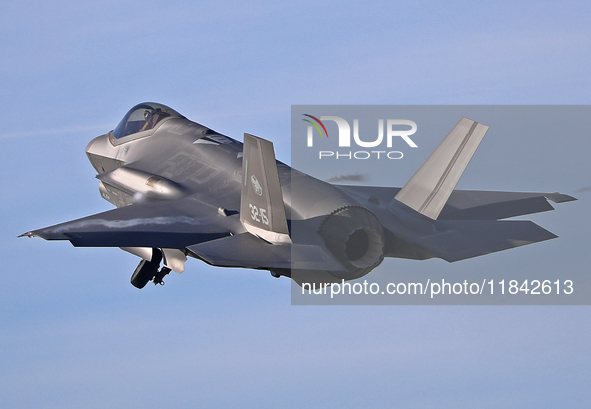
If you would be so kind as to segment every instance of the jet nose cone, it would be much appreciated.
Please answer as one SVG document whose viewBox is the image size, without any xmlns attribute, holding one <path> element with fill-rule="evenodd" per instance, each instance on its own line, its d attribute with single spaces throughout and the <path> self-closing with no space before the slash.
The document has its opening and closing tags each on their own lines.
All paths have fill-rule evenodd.
<svg viewBox="0 0 591 409">
<path fill-rule="evenodd" d="M 121 161 L 114 160 L 117 156 L 118 150 L 109 142 L 109 134 L 105 134 L 97 137 L 90 141 L 85 150 L 90 162 L 99 174 L 116 168 L 120 165 Z"/>
<path fill-rule="evenodd" d="M 86 147 L 85 151 L 87 154 L 92 153 L 96 149 L 92 149 L 98 144 L 101 144 L 102 140 L 108 138 L 108 134 L 106 134 L 94 138 L 90 141 Z"/>
</svg>

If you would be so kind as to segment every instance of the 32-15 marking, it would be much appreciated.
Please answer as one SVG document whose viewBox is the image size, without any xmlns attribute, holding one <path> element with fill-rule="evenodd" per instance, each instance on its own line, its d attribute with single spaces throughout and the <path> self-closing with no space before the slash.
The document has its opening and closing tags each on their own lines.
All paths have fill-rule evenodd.
<svg viewBox="0 0 591 409">
<path fill-rule="evenodd" d="M 257 207 L 257 206 L 250 204 L 249 205 L 249 206 L 251 210 L 251 218 L 256 221 L 262 223 L 269 226 L 269 222 L 266 209 Z"/>
</svg>

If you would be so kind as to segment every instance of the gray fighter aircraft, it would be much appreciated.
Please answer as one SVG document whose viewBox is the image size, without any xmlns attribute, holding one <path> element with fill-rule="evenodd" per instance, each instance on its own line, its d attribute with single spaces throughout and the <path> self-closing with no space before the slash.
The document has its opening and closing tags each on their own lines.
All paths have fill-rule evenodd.
<svg viewBox="0 0 591 409">
<path fill-rule="evenodd" d="M 171 271 L 182 272 L 188 255 L 215 266 L 269 270 L 274 277 L 287 276 L 297 282 L 326 283 L 356 279 L 367 274 L 387 257 L 421 260 L 436 257 L 452 262 L 558 237 L 530 221 L 508 221 L 504 219 L 553 209 L 548 200 L 558 203 L 577 199 L 560 193 L 527 193 L 453 190 L 489 127 L 463 117 L 403 188 L 333 185 L 297 171 L 276 160 L 272 142 L 246 133 L 242 143 L 190 120 L 163 104 L 141 103 L 132 108 L 114 130 L 91 141 L 85 151 L 98 174 L 100 195 L 118 208 L 109 211 L 26 233 L 21 236 L 37 236 L 49 240 L 68 240 L 76 247 L 119 247 L 142 258 L 131 278 L 134 287 L 142 288 L 150 281 L 162 284 L 164 276 Z"/>
</svg>

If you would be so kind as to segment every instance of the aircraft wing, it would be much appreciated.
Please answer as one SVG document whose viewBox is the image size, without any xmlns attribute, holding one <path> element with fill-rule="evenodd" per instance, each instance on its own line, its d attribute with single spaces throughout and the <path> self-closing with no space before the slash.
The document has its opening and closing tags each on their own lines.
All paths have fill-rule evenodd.
<svg viewBox="0 0 591 409">
<path fill-rule="evenodd" d="M 178 201 L 154 201 L 127 206 L 22 234 L 31 237 L 37 236 L 48 240 L 68 240 L 76 247 L 132 247 L 183 248 L 195 244 L 217 239 L 229 235 L 228 222 L 235 216 L 225 217 L 219 214 L 217 208 L 202 202 L 192 196 Z"/>
<path fill-rule="evenodd" d="M 497 220 L 552 210 L 555 208 L 548 202 L 560 203 L 577 200 L 573 197 L 565 194 L 554 193 L 515 192 L 463 190 L 454 190 L 439 215 L 438 220 Z M 362 186 L 352 186 L 340 185 L 339 188 L 365 201 L 383 203 L 389 203 L 399 192 L 400 188 Z"/>
</svg>

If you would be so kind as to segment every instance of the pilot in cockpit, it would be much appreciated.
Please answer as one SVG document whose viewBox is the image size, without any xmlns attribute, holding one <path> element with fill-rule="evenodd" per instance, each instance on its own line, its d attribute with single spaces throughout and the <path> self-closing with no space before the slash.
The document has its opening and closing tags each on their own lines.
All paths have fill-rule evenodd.
<svg viewBox="0 0 591 409">
<path fill-rule="evenodd" d="M 161 120 L 171 115 L 163 111 L 159 108 L 153 109 L 146 109 L 144 113 L 144 118 L 145 122 L 140 131 L 150 130 Z"/>
<path fill-rule="evenodd" d="M 183 118 L 183 116 L 166 106 L 154 103 L 142 103 L 133 107 L 125 116 L 112 133 L 114 141 L 130 135 L 152 130 L 165 120 L 172 118 Z"/>
</svg>

